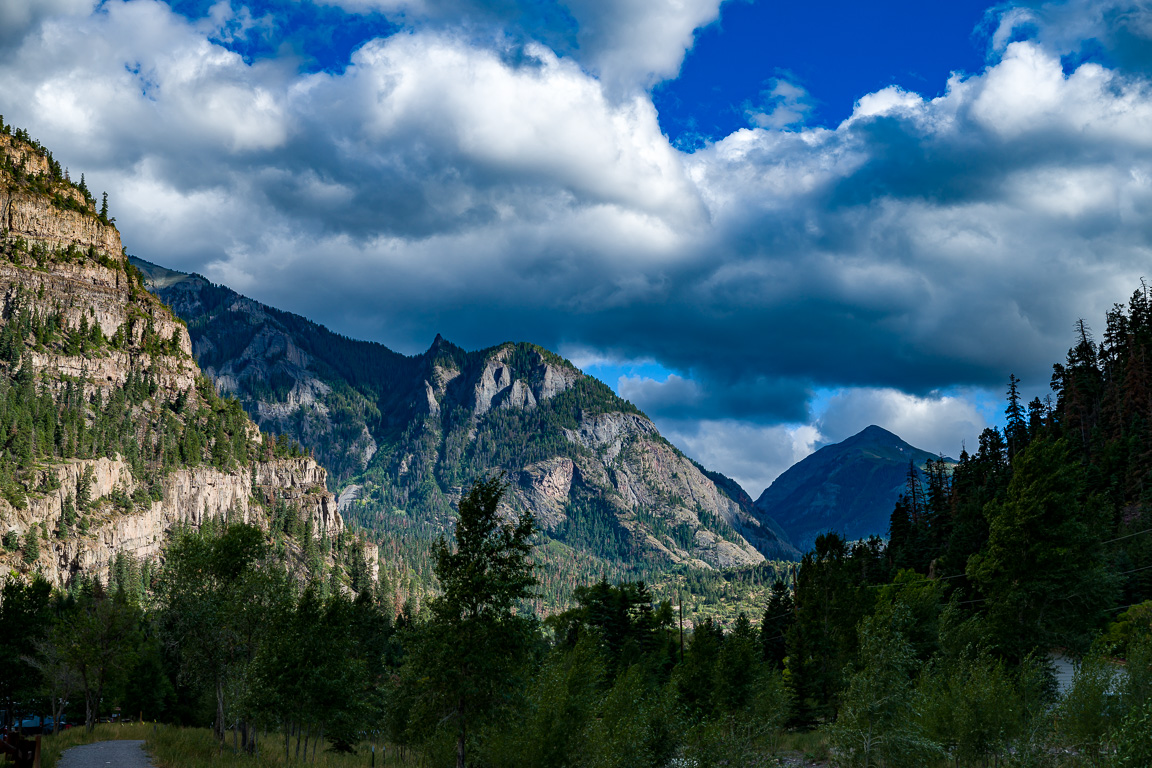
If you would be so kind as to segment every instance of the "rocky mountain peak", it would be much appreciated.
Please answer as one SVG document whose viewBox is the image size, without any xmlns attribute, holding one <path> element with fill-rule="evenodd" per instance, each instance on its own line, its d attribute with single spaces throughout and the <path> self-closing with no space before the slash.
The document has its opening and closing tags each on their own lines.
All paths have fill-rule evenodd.
<svg viewBox="0 0 1152 768">
<path fill-rule="evenodd" d="M 937 458 L 934 454 L 912 446 L 895 434 L 876 425 L 872 425 L 838 443 L 822 447 L 781 474 L 755 501 L 756 508 L 779 523 L 790 539 L 803 549 L 811 545 L 817 535 L 827 531 L 834 531 L 850 539 L 886 534 L 890 515 L 897 499 L 905 487 L 910 463 L 919 472 L 929 460 Z"/>
</svg>

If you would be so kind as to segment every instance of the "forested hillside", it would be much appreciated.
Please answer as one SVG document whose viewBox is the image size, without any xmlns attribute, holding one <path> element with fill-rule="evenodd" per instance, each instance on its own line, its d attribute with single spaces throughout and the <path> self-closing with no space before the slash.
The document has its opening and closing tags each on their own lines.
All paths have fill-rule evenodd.
<svg viewBox="0 0 1152 768">
<path fill-rule="evenodd" d="M 750 498 L 730 480 L 696 465 L 660 436 L 653 424 L 637 409 L 557 355 L 531 344 L 508 344 L 470 352 L 437 337 L 425 354 L 406 357 L 375 343 L 349 340 L 298 316 L 276 310 L 204 280 L 137 260 L 152 290 L 187 321 L 195 355 L 222 393 L 236 396 L 260 427 L 295 439 L 332 468 L 332 488 L 341 492 L 343 514 L 376 533 L 385 558 L 396 566 L 387 576 L 400 599 L 425 593 L 432 583 L 431 544 L 453 528 L 453 505 L 466 485 L 493 470 L 505 471 L 511 486 L 505 502 L 510 511 L 532 511 L 546 538 L 535 555 L 545 566 L 539 607 L 567 604 L 575 585 L 599 578 L 646 578 L 669 589 L 710 581 L 693 575 L 701 569 L 746 569 L 768 560 L 796 559 L 799 555 L 777 525 L 753 509 Z M 752 582 L 765 589 L 762 576 L 731 574 L 731 584 Z M 698 593 L 698 603 L 713 602 L 706 593 Z"/>
<path fill-rule="evenodd" d="M 830 724 L 829 737 L 843 764 L 931 765 L 949 758 L 968 766 L 1013 755 L 1024 764 L 1097 765 L 1115 756 L 1117 766 L 1147 764 L 1152 668 L 1152 446 L 1149 354 L 1152 350 L 1152 302 L 1143 283 L 1126 305 L 1115 305 L 1098 340 L 1081 320 L 1066 361 L 1054 366 L 1050 396 L 1022 403 L 1016 377 L 1008 377 L 1005 430 L 986 429 L 974 454 L 963 452 L 951 473 L 941 461 L 929 462 L 924 483 L 911 484 L 890 513 L 890 541 L 876 539 L 850 546 L 834 534 L 819 536 L 800 566 L 795 592 L 767 610 L 763 632 L 776 638 L 775 653 L 793 694 L 791 716 L 798 725 Z M 1075 658 L 1079 665 L 1069 688 L 1056 694 L 1047 664 L 1051 653 Z"/>
<path fill-rule="evenodd" d="M 890 511 L 890 542 L 877 537 L 851 544 L 836 534 L 821 534 L 799 565 L 793 590 L 779 581 L 761 605 L 758 626 L 743 616 L 727 626 L 699 622 L 681 647 L 674 606 L 654 600 L 644 584 L 595 584 L 579 588 L 574 609 L 549 619 L 543 654 L 502 680 L 509 698 L 464 737 L 448 717 L 435 726 L 421 707 L 424 650 L 402 667 L 403 717 L 391 723 L 393 737 L 447 763 L 453 742 L 484 764 L 519 766 L 769 765 L 790 746 L 803 746 L 807 758 L 845 767 L 940 768 L 947 766 L 1147 766 L 1152 756 L 1152 521 L 1148 494 L 1152 457 L 1149 354 L 1152 350 L 1152 305 L 1143 285 L 1126 306 L 1112 310 L 1099 341 L 1081 323 L 1067 361 L 1054 367 L 1051 397 L 1022 403 L 1016 378 L 1008 377 L 1005 432 L 988 429 L 974 454 L 962 453 L 952 472 L 939 458 L 926 463 L 923 482 L 915 477 Z M 1072 661 L 1073 673 L 1057 686 L 1053 658 Z M 423 634 L 408 636 L 409 648 L 430 640 Z"/>
</svg>

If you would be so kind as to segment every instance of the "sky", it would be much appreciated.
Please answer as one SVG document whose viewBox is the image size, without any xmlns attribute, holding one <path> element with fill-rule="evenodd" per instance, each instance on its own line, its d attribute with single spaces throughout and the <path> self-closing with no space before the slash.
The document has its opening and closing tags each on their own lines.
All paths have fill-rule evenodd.
<svg viewBox="0 0 1152 768">
<path fill-rule="evenodd" d="M 199 273 L 262 301 L 409 354 L 425 350 L 437 333 L 469 349 L 522 339 L 557 350 L 642 408 L 691 457 L 738 480 L 755 498 L 780 472 L 813 450 L 876 423 L 923 449 L 954 456 L 1001 416 L 1008 375 L 1020 377 L 1026 397 L 1045 395 L 1053 363 L 1064 359 L 1078 317 L 1099 328 L 1108 308 L 1129 298 L 1152 263 L 1152 1 L 978 2 L 767 2 L 763 0 L 170 0 L 5 0 L 0 5 L 0 115 L 29 131 L 96 192 L 106 191 L 129 253 L 165 266 Z"/>
</svg>

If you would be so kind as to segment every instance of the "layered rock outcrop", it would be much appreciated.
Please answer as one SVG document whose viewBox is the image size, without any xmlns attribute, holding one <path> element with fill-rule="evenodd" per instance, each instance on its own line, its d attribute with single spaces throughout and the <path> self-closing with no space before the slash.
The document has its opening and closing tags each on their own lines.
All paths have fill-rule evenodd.
<svg viewBox="0 0 1152 768">
<path fill-rule="evenodd" d="M 138 560 L 162 561 L 163 548 L 174 528 L 182 525 L 198 527 L 211 520 L 241 521 L 266 528 L 269 522 L 264 508 L 256 499 L 277 498 L 299 508 L 317 536 L 338 537 L 345 525 L 337 511 L 335 497 L 324 489 L 324 470 L 309 459 L 285 459 L 254 463 L 226 473 L 205 465 L 172 471 L 162 482 L 162 498 L 141 505 L 131 501 L 139 486 L 128 464 L 120 458 L 74 459 L 40 470 L 41 481 L 50 478 L 54 491 L 31 494 L 26 509 L 16 509 L 0 498 L 0 517 L 6 530 L 25 539 L 35 527 L 41 540 L 40 557 L 28 564 L 22 558 L 8 557 L 9 565 L 41 572 L 54 586 L 65 587 L 79 576 L 98 576 L 106 581 L 117 554 L 131 555 Z M 66 503 L 81 496 L 80 486 L 87 473 L 91 503 L 88 532 L 59 538 L 57 534 Z M 129 499 L 127 508 L 116 505 L 113 495 Z"/>
<path fill-rule="evenodd" d="M 0 372 L 7 381 L 19 369 L 33 376 L 32 392 L 48 392 L 68 419 L 39 429 L 29 424 L 32 447 L 0 449 L 0 537 L 26 546 L 0 549 L 0 570 L 40 571 L 55 585 L 66 586 L 82 575 L 106 578 L 117 555 L 130 555 L 138 560 L 159 560 L 172 529 L 220 519 L 241 520 L 268 528 L 271 508 L 292 510 L 316 538 L 341 536 L 345 527 L 334 495 L 327 490 L 326 473 L 312 458 L 276 458 L 254 423 L 231 414 L 226 403 L 205 396 L 186 325 L 145 289 L 124 255 L 118 231 L 74 185 L 54 175 L 48 156 L 37 146 L 0 134 L 0 327 L 41 328 L 34 334 L 8 333 Z M 106 450 L 108 425 L 130 435 L 132 459 Z M 360 543 L 373 579 L 378 572 L 376 546 Z M 181 432 L 187 445 L 172 443 Z M 211 450 L 214 467 L 205 464 Z"/>
<path fill-rule="evenodd" d="M 50 249 L 66 249 L 70 247 L 85 251 L 92 247 L 99 254 L 119 259 L 123 253 L 120 236 L 115 227 L 97 218 L 89 203 L 74 186 L 63 184 L 55 185 L 52 190 L 55 195 L 83 210 L 68 209 L 57 204 L 41 190 L 25 188 L 12 182 L 13 173 L 5 171 L 6 183 L 0 185 L 0 226 L 9 238 L 21 238 L 30 244 L 40 244 Z M 21 178 L 50 179 L 49 159 L 30 145 L 7 135 L 0 135 L 0 154 Z"/>
</svg>

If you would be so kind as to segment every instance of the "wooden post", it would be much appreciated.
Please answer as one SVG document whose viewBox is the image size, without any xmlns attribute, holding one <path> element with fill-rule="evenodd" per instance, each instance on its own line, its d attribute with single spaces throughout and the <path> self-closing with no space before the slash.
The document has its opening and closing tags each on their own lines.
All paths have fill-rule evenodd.
<svg viewBox="0 0 1152 768">
<path fill-rule="evenodd" d="M 33 758 L 33 768 L 41 768 L 41 735 L 37 734 L 35 737 L 35 742 Z"/>
</svg>

